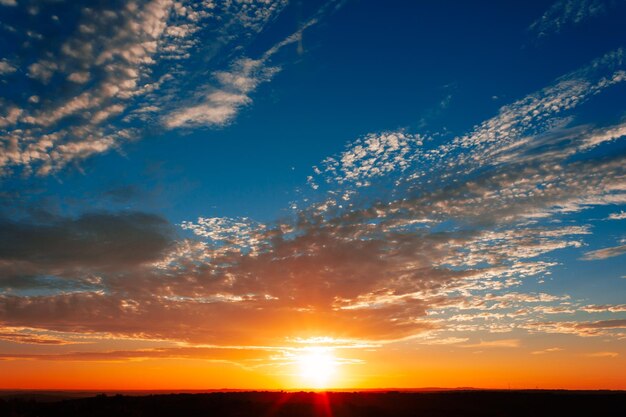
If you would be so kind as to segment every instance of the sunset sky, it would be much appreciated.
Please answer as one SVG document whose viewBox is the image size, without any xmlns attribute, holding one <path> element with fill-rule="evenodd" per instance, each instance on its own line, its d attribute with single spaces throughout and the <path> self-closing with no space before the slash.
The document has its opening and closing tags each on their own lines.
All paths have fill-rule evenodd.
<svg viewBox="0 0 626 417">
<path fill-rule="evenodd" d="M 521 388 L 626 388 L 626 48 L 626 0 L 489 1 L 259 0 L 150 1 L 0 0 L 0 389 L 259 389 L 448 387 Z"/>
</svg>

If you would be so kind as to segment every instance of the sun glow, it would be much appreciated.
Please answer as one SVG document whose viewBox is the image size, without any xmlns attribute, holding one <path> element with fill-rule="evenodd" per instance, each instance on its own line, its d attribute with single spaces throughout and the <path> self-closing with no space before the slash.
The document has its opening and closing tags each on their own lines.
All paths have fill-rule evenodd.
<svg viewBox="0 0 626 417">
<path fill-rule="evenodd" d="M 333 382 L 337 369 L 337 363 L 336 359 L 328 349 L 324 348 L 312 348 L 305 351 L 297 357 L 297 361 L 299 368 L 301 381 L 308 387 L 313 388 L 328 388 Z"/>
</svg>

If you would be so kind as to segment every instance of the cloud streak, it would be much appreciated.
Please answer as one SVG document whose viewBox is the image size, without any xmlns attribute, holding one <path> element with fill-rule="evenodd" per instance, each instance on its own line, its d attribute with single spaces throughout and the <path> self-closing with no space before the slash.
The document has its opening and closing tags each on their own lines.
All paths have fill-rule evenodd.
<svg viewBox="0 0 626 417">
<path fill-rule="evenodd" d="M 601 260 L 609 258 L 618 256 L 626 253 L 626 245 L 620 245 L 620 246 L 598 249 L 599 250 L 590 251 L 585 253 L 582 259 L 587 260 Z"/>
<path fill-rule="evenodd" d="M 559 0 L 552 5 L 542 16 L 530 25 L 529 31 L 539 38 L 543 38 L 560 33 L 570 27 L 577 26 L 588 20 L 599 17 L 606 14 L 612 9 L 619 5 L 624 5 L 622 0 L 611 1 L 595 0 Z"/>
<path fill-rule="evenodd" d="M 175 110 L 165 114 L 162 118 L 163 125 L 168 129 L 185 127 L 212 126 L 223 126 L 231 122 L 243 107 L 252 103 L 251 95 L 260 84 L 270 81 L 281 68 L 269 64 L 273 56 L 286 46 L 300 42 L 304 31 L 318 22 L 318 17 L 314 17 L 302 25 L 300 29 L 271 47 L 258 59 L 243 57 L 234 61 L 228 70 L 213 72 L 213 77 L 216 83 L 203 86 L 202 89 L 207 91 L 198 98 L 195 104 L 179 104 Z M 317 12 L 318 16 L 322 14 L 328 5 Z"/>
</svg>

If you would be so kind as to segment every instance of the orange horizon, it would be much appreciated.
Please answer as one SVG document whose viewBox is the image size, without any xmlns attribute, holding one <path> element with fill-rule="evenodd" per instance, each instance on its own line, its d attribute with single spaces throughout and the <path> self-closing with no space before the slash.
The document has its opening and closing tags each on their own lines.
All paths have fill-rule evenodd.
<svg viewBox="0 0 626 417">
<path fill-rule="evenodd" d="M 473 366 L 468 360 L 465 367 L 450 366 L 446 368 L 437 364 L 410 367 L 406 365 L 375 362 L 341 366 L 337 379 L 322 387 L 305 386 L 295 370 L 284 369 L 271 372 L 245 369 L 229 363 L 218 363 L 195 359 L 150 360 L 130 362 L 83 362 L 3 361 L 0 366 L 3 370 L 0 380 L 0 390 L 65 390 L 88 391 L 139 391 L 268 390 L 277 391 L 388 390 L 435 389 L 450 390 L 464 388 L 491 390 L 524 389 L 611 390 L 626 390 L 626 381 L 621 370 L 625 369 L 622 358 L 594 358 L 583 363 L 570 362 L 550 367 L 545 366 L 550 360 L 532 357 L 532 363 L 517 361 L 518 365 L 503 368 L 500 359 L 492 359 L 494 367 L 477 368 L 484 359 Z"/>
</svg>

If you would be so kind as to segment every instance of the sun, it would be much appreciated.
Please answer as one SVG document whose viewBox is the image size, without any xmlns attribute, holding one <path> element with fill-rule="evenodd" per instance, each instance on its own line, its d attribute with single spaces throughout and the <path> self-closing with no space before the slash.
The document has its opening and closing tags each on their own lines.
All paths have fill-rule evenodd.
<svg viewBox="0 0 626 417">
<path fill-rule="evenodd" d="M 333 379 L 336 373 L 337 363 L 336 359 L 328 349 L 322 348 L 309 348 L 297 357 L 297 361 L 302 381 L 307 387 L 314 388 L 327 388 L 333 383 Z"/>
</svg>

